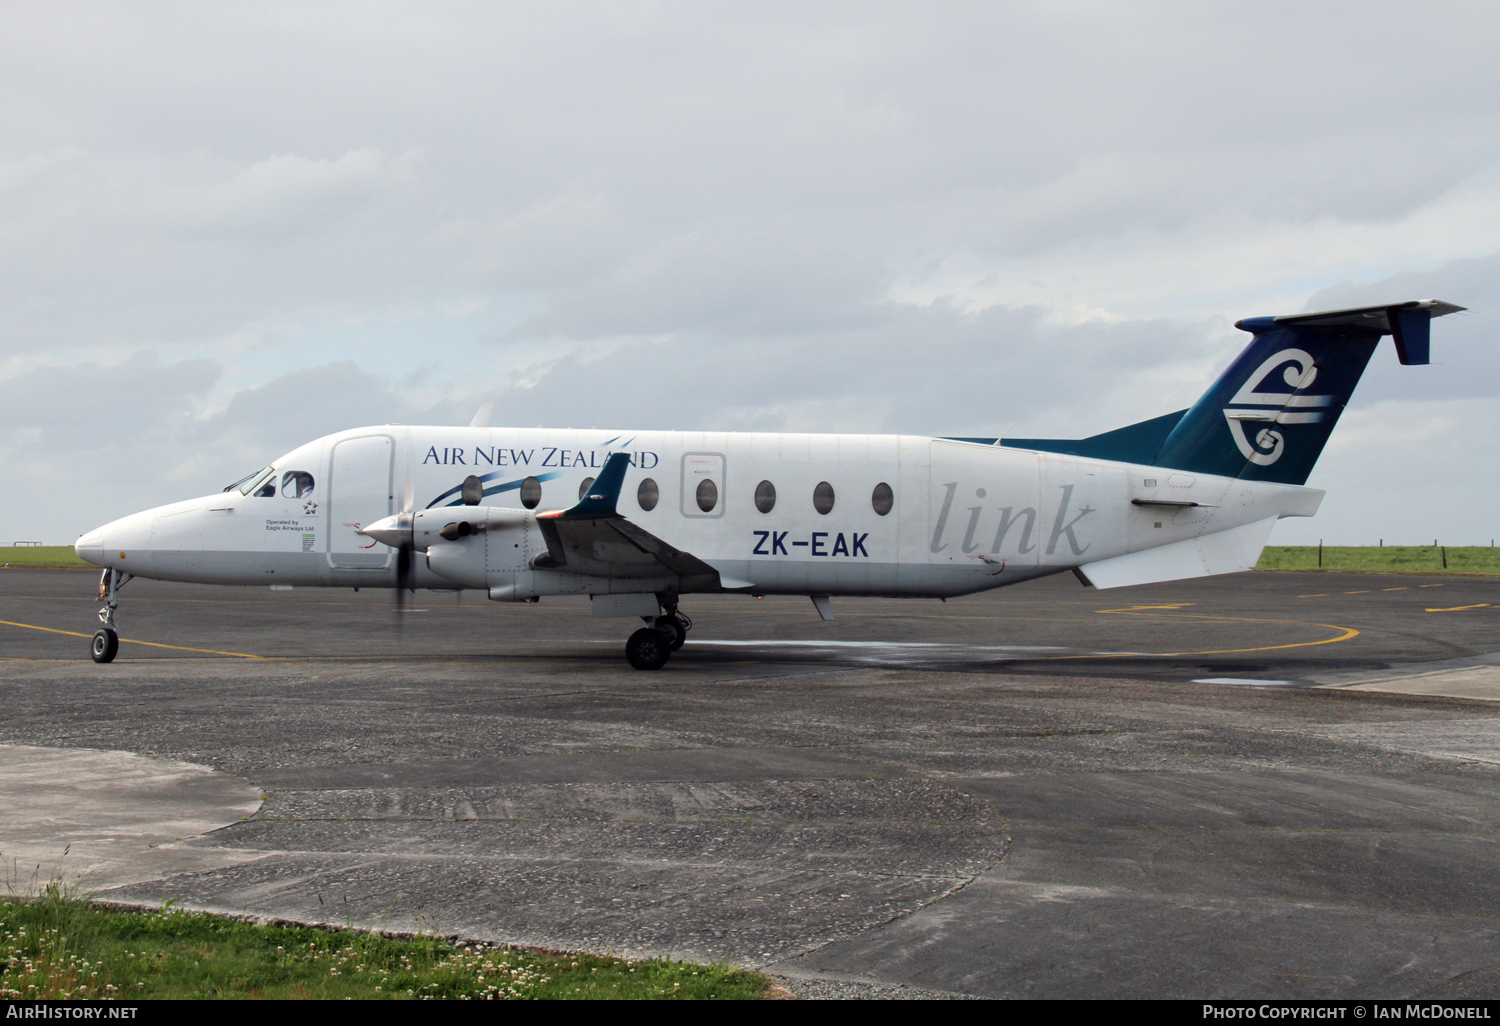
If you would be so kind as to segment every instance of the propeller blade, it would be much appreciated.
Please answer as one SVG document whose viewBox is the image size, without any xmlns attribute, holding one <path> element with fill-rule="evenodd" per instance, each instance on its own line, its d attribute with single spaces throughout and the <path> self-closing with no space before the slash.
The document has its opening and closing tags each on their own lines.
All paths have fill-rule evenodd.
<svg viewBox="0 0 1500 1026">
<path fill-rule="evenodd" d="M 412 574 L 412 564 L 413 546 L 407 542 L 397 546 L 395 604 L 398 615 L 403 612 L 406 595 L 411 586 Z"/>
<path fill-rule="evenodd" d="M 407 473 L 405 477 L 400 514 L 398 514 L 398 526 L 404 528 L 404 533 L 397 534 L 396 583 L 396 609 L 400 621 L 406 597 L 411 587 L 413 548 L 412 517 L 414 506 L 414 492 L 415 480 L 413 474 Z"/>
<path fill-rule="evenodd" d="M 372 538 L 397 550 L 395 565 L 395 601 L 397 614 L 402 611 L 407 593 L 413 586 L 413 515 L 408 511 L 381 519 L 356 531 L 360 534 Z"/>
</svg>

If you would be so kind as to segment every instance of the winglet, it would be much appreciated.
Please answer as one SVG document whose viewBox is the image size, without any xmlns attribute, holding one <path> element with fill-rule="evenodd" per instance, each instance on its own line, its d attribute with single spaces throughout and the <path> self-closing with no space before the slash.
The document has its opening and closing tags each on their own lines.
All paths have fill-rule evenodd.
<svg viewBox="0 0 1500 1026">
<path fill-rule="evenodd" d="M 481 428 L 488 427 L 493 408 L 493 404 L 483 404 L 478 409 L 471 421 L 468 427 L 475 428 Z"/>
<path fill-rule="evenodd" d="M 605 465 L 585 496 L 574 506 L 557 515 L 558 519 L 572 520 L 577 519 L 610 519 L 619 517 L 616 507 L 626 472 L 632 458 L 628 452 L 617 452 L 607 458 Z"/>
</svg>

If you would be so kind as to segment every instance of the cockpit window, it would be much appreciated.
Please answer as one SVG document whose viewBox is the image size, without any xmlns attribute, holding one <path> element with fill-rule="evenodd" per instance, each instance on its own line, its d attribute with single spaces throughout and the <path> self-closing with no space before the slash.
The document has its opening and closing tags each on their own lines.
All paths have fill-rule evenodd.
<svg viewBox="0 0 1500 1026">
<path fill-rule="evenodd" d="M 314 489 L 314 478 L 310 473 L 299 471 L 288 471 L 282 475 L 281 490 L 282 498 L 301 498 L 311 494 Z"/>
<path fill-rule="evenodd" d="M 274 497 L 276 493 L 276 482 L 273 474 L 265 483 L 265 484 L 254 493 L 255 497 Z"/>
<path fill-rule="evenodd" d="M 238 490 L 244 495 L 249 496 L 259 488 L 264 483 L 266 478 L 274 474 L 274 467 L 267 467 L 246 478 L 242 479 Z M 272 483 L 274 495 L 274 480 Z"/>
</svg>

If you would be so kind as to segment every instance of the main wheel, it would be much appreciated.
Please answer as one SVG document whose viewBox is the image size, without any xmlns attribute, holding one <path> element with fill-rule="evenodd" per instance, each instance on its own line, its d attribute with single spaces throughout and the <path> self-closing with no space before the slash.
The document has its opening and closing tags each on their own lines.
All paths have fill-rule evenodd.
<svg viewBox="0 0 1500 1026">
<path fill-rule="evenodd" d="M 679 621 L 673 617 L 665 615 L 657 618 L 653 627 L 667 637 L 672 651 L 680 650 L 685 640 L 685 631 Z"/>
<path fill-rule="evenodd" d="M 92 660 L 98 663 L 107 663 L 112 662 L 118 652 L 119 639 L 115 630 L 108 628 L 103 628 L 95 633 L 92 638 L 91 651 Z"/>
<path fill-rule="evenodd" d="M 664 633 L 652 627 L 643 627 L 632 634 L 627 642 L 626 651 L 627 659 L 633 667 L 639 670 L 659 670 L 665 665 L 672 651 L 670 641 Z"/>
</svg>

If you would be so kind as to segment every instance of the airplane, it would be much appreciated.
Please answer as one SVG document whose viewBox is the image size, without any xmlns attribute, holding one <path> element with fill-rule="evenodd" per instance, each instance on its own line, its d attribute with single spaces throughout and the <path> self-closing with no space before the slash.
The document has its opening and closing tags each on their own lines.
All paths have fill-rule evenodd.
<svg viewBox="0 0 1500 1026">
<path fill-rule="evenodd" d="M 1192 407 L 1082 439 L 937 437 L 902 435 L 524 429 L 488 427 L 489 405 L 466 427 L 391 425 L 350 429 L 313 440 L 213 494 L 134 513 L 80 536 L 74 551 L 101 568 L 99 630 L 92 638 L 92 659 L 107 664 L 118 652 L 118 591 L 134 577 L 198 583 L 395 589 L 484 590 L 492 601 L 532 603 L 551 596 L 588 595 L 594 616 L 643 619 L 626 644 L 627 661 L 639 670 L 659 670 L 685 641 L 692 622 L 678 604 L 693 594 L 804 595 L 831 621 L 833 596 L 952 598 L 1070 571 L 1086 586 L 1102 589 L 1242 571 L 1254 566 L 1278 518 L 1314 516 L 1325 493 L 1304 484 L 1382 336 L 1390 334 L 1402 365 L 1428 364 L 1431 319 L 1465 309 L 1443 301 L 1424 301 L 1240 320 L 1250 343 Z"/>
</svg>

